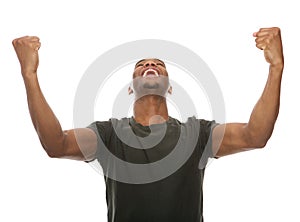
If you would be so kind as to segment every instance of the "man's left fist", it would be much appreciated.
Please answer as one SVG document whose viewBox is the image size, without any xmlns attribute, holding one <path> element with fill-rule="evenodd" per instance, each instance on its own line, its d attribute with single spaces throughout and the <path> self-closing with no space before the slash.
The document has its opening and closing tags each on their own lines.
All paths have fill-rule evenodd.
<svg viewBox="0 0 300 222">
<path fill-rule="evenodd" d="M 252 35 L 257 38 L 255 39 L 256 43 L 256 47 L 262 50 L 264 50 L 264 55 L 267 62 L 272 66 L 279 66 L 283 68 L 284 62 L 282 45 L 280 28 L 276 27 L 272 27 L 274 28 L 262 28 L 257 32 L 256 32 Z"/>
</svg>

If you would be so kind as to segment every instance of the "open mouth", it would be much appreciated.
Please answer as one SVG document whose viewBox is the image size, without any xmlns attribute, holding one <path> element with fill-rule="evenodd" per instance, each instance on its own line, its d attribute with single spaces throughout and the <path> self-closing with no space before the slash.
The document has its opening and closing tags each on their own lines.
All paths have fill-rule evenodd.
<svg viewBox="0 0 300 222">
<path fill-rule="evenodd" d="M 159 76 L 158 72 L 154 69 L 150 69 L 152 68 L 148 69 L 143 73 L 143 77 L 159 77 Z"/>
</svg>

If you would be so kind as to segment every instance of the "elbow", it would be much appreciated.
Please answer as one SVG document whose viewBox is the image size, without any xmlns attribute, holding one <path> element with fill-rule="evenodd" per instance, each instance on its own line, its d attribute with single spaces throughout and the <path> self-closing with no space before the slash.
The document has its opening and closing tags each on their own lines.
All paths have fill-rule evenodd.
<svg viewBox="0 0 300 222">
<path fill-rule="evenodd" d="M 48 157 L 53 158 L 62 158 L 64 155 L 64 140 L 60 141 L 58 142 L 60 143 L 49 143 L 49 141 L 47 142 L 43 141 L 40 137 L 40 142 L 42 146 L 46 153 L 47 153 Z"/>
<path fill-rule="evenodd" d="M 266 147 L 267 143 L 269 138 L 253 138 L 251 141 L 251 147 L 257 149 L 261 149 Z"/>
<path fill-rule="evenodd" d="M 59 158 L 63 157 L 63 153 L 59 150 L 62 150 L 57 148 L 58 147 L 46 146 L 45 144 L 41 143 L 46 153 L 47 153 L 48 157 L 53 158 Z"/>
<path fill-rule="evenodd" d="M 256 131 L 251 130 L 253 131 L 247 131 L 246 138 L 248 148 L 261 149 L 266 147 L 268 141 L 271 136 L 272 132 L 264 131 L 260 131 L 254 130 Z"/>
<path fill-rule="evenodd" d="M 265 141 L 261 141 L 256 144 L 256 148 L 259 149 L 265 148 L 267 144 L 267 141 L 269 140 L 263 140 Z"/>
<path fill-rule="evenodd" d="M 63 156 L 61 155 L 57 152 L 50 151 L 45 149 L 46 153 L 47 153 L 48 157 L 53 158 L 60 158 Z"/>
</svg>

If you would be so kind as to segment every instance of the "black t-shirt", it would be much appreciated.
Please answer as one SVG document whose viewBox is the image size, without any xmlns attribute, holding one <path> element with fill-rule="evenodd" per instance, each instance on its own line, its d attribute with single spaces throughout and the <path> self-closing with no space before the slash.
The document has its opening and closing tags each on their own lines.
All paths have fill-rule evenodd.
<svg viewBox="0 0 300 222">
<path fill-rule="evenodd" d="M 189 118 L 184 124 L 170 116 L 168 122 L 161 124 L 154 124 L 150 126 L 144 126 L 136 122 L 134 118 L 112 119 L 108 121 L 97 121 L 88 126 L 96 132 L 98 137 L 98 148 L 96 157 L 102 168 L 104 175 L 106 186 L 106 198 L 108 209 L 108 222 L 203 222 L 203 216 L 202 215 L 203 205 L 202 189 L 205 166 L 209 157 L 213 157 L 211 146 L 211 129 L 216 125 L 214 121 L 199 120 L 194 117 Z"/>
</svg>

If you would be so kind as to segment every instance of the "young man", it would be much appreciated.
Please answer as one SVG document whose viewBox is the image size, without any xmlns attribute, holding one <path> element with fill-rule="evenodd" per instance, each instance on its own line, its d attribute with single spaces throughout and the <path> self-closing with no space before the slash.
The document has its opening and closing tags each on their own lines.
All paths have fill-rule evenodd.
<svg viewBox="0 0 300 222">
<path fill-rule="evenodd" d="M 143 59 L 136 64 L 133 75 L 133 86 L 128 91 L 135 94 L 134 111 L 134 116 L 130 118 L 124 118 L 120 120 L 112 119 L 108 121 L 94 122 L 88 128 L 73 129 L 63 131 L 57 119 L 42 94 L 37 78 L 39 39 L 35 37 L 24 37 L 13 40 L 13 44 L 19 60 L 27 94 L 29 109 L 33 124 L 37 132 L 43 147 L 50 157 L 65 158 L 86 161 L 98 160 L 104 172 L 107 193 L 108 215 L 108 221 L 120 222 L 151 221 L 173 221 L 198 222 L 203 221 L 202 214 L 202 186 L 204 171 L 199 165 L 203 156 L 205 161 L 209 157 L 219 157 L 265 146 L 272 133 L 279 110 L 281 77 L 283 72 L 284 62 L 280 32 L 280 28 L 263 28 L 254 34 L 257 48 L 264 51 L 265 58 L 269 65 L 269 76 L 262 94 L 254 108 L 247 123 L 235 123 L 217 124 L 213 121 L 200 120 L 193 117 L 189 118 L 185 124 L 169 116 L 165 97 L 167 92 L 171 92 L 168 79 L 168 74 L 164 62 L 158 59 Z"/>
</svg>

